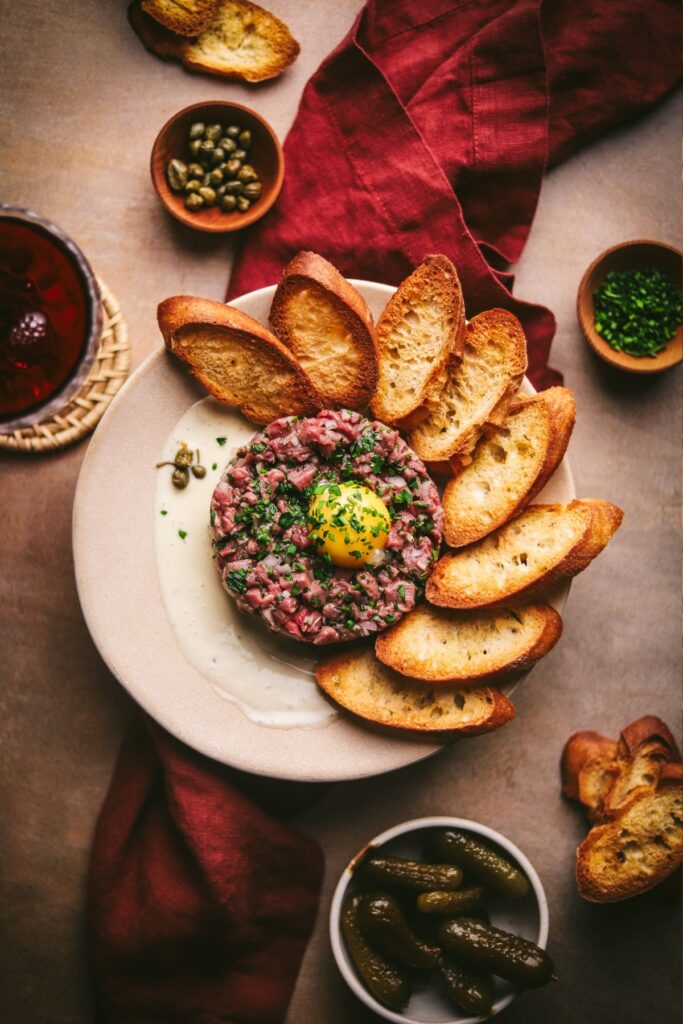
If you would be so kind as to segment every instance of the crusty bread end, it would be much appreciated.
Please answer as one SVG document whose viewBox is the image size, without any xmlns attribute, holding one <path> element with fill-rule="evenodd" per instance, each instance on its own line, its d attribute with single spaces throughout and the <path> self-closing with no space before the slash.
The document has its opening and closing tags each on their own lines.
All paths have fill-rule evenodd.
<svg viewBox="0 0 683 1024">
<path fill-rule="evenodd" d="M 219 5 L 220 0 L 141 0 L 142 9 L 167 29 L 179 35 L 191 37 L 199 35 L 210 25 L 214 18 Z"/>
</svg>

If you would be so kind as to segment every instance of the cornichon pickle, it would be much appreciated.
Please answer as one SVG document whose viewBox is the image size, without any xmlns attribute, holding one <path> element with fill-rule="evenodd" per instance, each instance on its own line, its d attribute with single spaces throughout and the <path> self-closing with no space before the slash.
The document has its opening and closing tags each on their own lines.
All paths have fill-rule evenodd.
<svg viewBox="0 0 683 1024">
<path fill-rule="evenodd" d="M 432 967 L 436 964 L 439 954 L 439 949 L 422 941 L 411 931 L 399 906 L 391 896 L 383 893 L 361 896 L 357 915 L 360 927 L 370 942 L 391 959 L 405 966 L 421 968 Z"/>
<path fill-rule="evenodd" d="M 456 866 L 449 864 L 429 864 L 389 856 L 385 857 L 374 857 L 365 863 L 365 870 L 372 879 L 388 886 L 393 886 L 420 892 L 435 890 L 451 891 L 457 889 L 462 881 L 462 871 Z"/>
<path fill-rule="evenodd" d="M 525 895 L 529 890 L 529 883 L 525 875 L 506 859 L 488 846 L 469 835 L 450 829 L 438 834 L 435 843 L 435 848 L 437 855 L 447 861 L 453 862 L 502 895 L 514 897 Z"/>
<path fill-rule="evenodd" d="M 452 915 L 467 914 L 482 907 L 485 897 L 485 891 L 482 885 L 472 885 L 456 891 L 434 891 L 421 893 L 417 899 L 418 910 L 426 914 L 447 914 Z"/>
<path fill-rule="evenodd" d="M 440 924 L 438 931 L 439 939 L 444 948 L 469 965 L 486 970 L 524 987 L 534 988 L 544 986 L 553 977 L 554 965 L 548 954 L 535 944 L 521 937 L 510 934 L 481 921 L 470 918 L 455 918 Z"/>
<path fill-rule="evenodd" d="M 359 974 L 368 990 L 377 1000 L 391 1009 L 399 1010 L 407 1004 L 411 993 L 409 981 L 395 965 L 390 963 L 369 945 L 359 926 L 358 919 L 359 897 L 352 897 L 345 902 L 341 915 L 341 927 L 348 951 Z"/>
<path fill-rule="evenodd" d="M 478 1016 L 485 1016 L 491 1013 L 494 1000 L 494 992 L 491 979 L 487 975 L 455 963 L 442 955 L 437 964 L 436 973 L 446 991 L 456 1006 L 468 1013 Z"/>
</svg>

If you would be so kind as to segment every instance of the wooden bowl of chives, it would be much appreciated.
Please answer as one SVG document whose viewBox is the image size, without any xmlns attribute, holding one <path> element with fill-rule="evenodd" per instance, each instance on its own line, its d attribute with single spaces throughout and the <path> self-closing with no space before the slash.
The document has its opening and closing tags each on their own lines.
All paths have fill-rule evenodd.
<svg viewBox="0 0 683 1024">
<path fill-rule="evenodd" d="M 614 349 L 595 329 L 594 293 L 600 288 L 609 272 L 642 269 L 652 267 L 657 268 L 680 288 L 683 275 L 683 257 L 679 250 L 667 244 L 651 240 L 634 240 L 611 247 L 600 254 L 591 264 L 583 275 L 577 294 L 577 314 L 580 326 L 589 345 L 602 360 L 614 367 L 635 374 L 651 374 L 660 372 L 679 364 L 683 357 L 683 326 L 679 325 L 674 335 L 663 350 L 655 356 L 636 357 Z"/>
</svg>

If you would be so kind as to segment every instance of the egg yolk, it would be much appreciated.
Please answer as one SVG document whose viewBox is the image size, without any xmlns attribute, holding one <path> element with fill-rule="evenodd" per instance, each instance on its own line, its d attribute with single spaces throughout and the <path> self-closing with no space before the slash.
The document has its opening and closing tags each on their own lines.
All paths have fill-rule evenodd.
<svg viewBox="0 0 683 1024">
<path fill-rule="evenodd" d="M 357 568 L 362 565 L 376 563 L 378 553 L 384 549 L 391 526 L 391 519 L 386 505 L 370 488 L 355 483 L 319 484 L 309 506 L 308 521 L 309 535 L 317 546 L 318 551 L 329 556 L 334 565 L 346 568 Z"/>
</svg>

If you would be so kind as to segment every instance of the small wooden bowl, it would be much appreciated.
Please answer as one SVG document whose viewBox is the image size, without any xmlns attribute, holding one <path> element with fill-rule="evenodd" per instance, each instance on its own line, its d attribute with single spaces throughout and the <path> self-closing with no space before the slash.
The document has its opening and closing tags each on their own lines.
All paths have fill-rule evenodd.
<svg viewBox="0 0 683 1024">
<path fill-rule="evenodd" d="M 247 227 L 262 217 L 274 205 L 282 186 L 284 171 L 284 159 L 280 143 L 269 123 L 253 110 L 240 104 L 224 101 L 213 101 L 194 104 L 179 111 L 165 123 L 157 136 L 151 153 L 150 168 L 153 185 L 159 199 L 170 214 L 188 227 L 211 233 L 227 233 Z M 246 213 L 224 212 L 217 206 L 192 212 L 185 206 L 184 193 L 175 193 L 170 189 L 166 176 L 166 168 L 171 159 L 177 158 L 187 162 L 192 161 L 187 150 L 189 127 L 197 121 L 220 123 L 226 127 L 233 122 L 251 131 L 253 139 L 248 158 L 258 175 L 263 187 L 262 194 Z"/>
<path fill-rule="evenodd" d="M 577 314 L 580 326 L 588 342 L 599 357 L 612 366 L 635 374 L 652 374 L 668 369 L 681 362 L 683 355 L 683 326 L 679 326 L 675 334 L 664 349 L 655 357 L 635 357 L 616 350 L 595 330 L 593 296 L 609 272 L 655 267 L 674 281 L 680 289 L 683 270 L 683 258 L 679 250 L 664 243 L 648 240 L 634 240 L 609 248 L 596 258 L 583 275 L 577 294 Z"/>
</svg>

